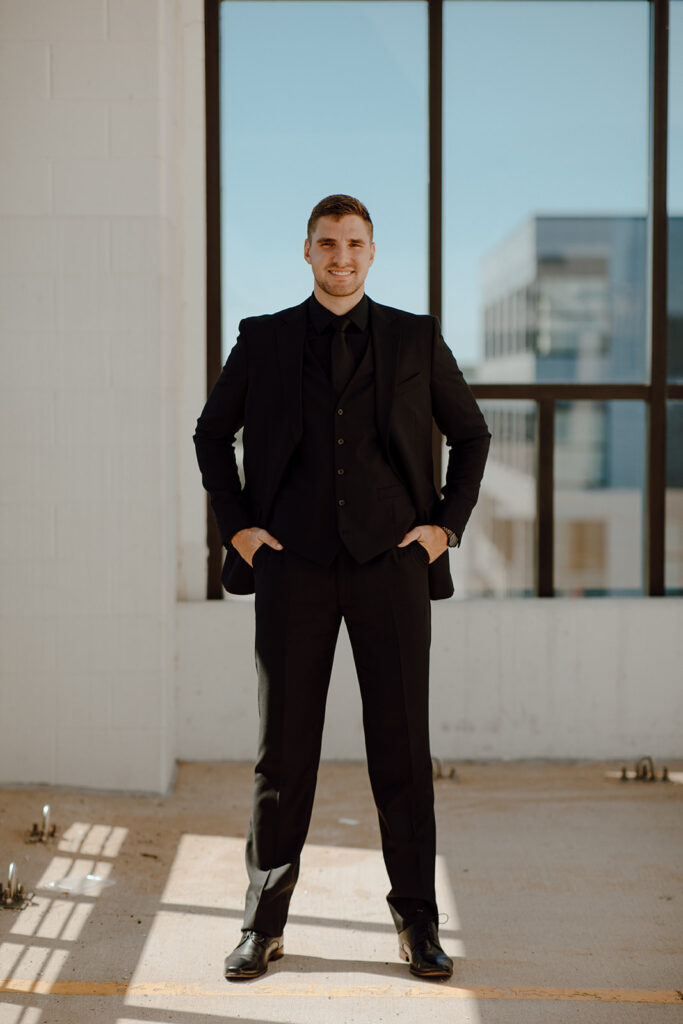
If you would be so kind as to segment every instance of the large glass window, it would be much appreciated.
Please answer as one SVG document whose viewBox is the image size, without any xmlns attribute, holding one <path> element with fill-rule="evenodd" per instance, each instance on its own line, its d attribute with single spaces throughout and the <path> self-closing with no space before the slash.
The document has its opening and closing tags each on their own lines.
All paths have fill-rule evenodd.
<svg viewBox="0 0 683 1024">
<path fill-rule="evenodd" d="M 509 2 L 505 0 L 447 0 L 444 7 L 444 318 L 447 340 L 479 381 L 643 381 L 646 375 L 646 247 L 648 103 L 648 4 L 644 2 Z"/>
<path fill-rule="evenodd" d="M 375 221 L 377 257 L 368 279 L 368 292 L 378 301 L 419 312 L 440 312 L 445 337 L 483 405 L 494 438 L 478 505 L 463 545 L 453 556 L 457 597 L 552 593 L 567 594 L 661 593 L 661 548 L 653 560 L 656 515 L 648 521 L 646 503 L 658 504 L 664 485 L 660 469 L 647 474 L 648 335 L 651 306 L 647 218 L 649 193 L 649 153 L 651 72 L 663 66 L 659 57 L 651 64 L 650 18 L 663 27 L 662 5 L 644 0 L 444 0 L 441 5 L 419 0 L 219 0 L 220 75 L 222 342 L 224 358 L 234 342 L 239 318 L 293 305 L 311 292 L 311 276 L 302 254 L 306 220 L 314 203 L 331 192 L 351 192 L 366 202 Z M 683 0 L 670 0 L 668 205 L 669 209 L 668 363 L 666 584 L 669 593 L 683 590 L 680 446 L 683 360 Z M 442 268 L 442 310 L 428 310 L 428 279 Z M 441 209 L 442 247 L 428 246 L 428 218 Z M 442 88 L 443 124 L 428 114 L 429 75 L 436 94 Z M 443 203 L 428 161 L 430 146 L 435 168 L 442 156 Z M 439 39 L 442 14 L 443 73 L 433 41 Z M 647 588 L 642 565 L 650 565 Z"/>
<path fill-rule="evenodd" d="M 683 0 L 672 0 L 670 7 L 669 106 L 668 236 L 668 373 L 670 382 L 683 382 Z M 666 533 L 665 551 L 666 563 L 666 588 L 668 593 L 683 595 L 683 401 L 668 402 L 667 417 L 667 458 Z"/>
<path fill-rule="evenodd" d="M 447 0 L 444 7 L 444 319 L 445 335 L 473 383 L 640 383 L 647 379 L 647 207 L 649 10 L 646 2 L 501 2 L 497 0 Z M 555 583 L 558 594 L 637 592 L 641 591 L 642 483 L 644 474 L 645 418 L 636 404 L 573 403 L 556 406 L 555 521 Z M 533 579 L 533 532 L 526 506 L 536 487 L 535 462 L 513 468 L 509 440 L 493 445 L 480 497 L 483 509 L 507 509 L 505 537 L 508 593 L 520 592 L 517 567 L 525 565 L 525 580 Z M 485 564 L 478 566 L 472 552 L 464 592 L 477 593 L 492 551 L 501 551 L 497 518 L 476 513 L 473 532 Z M 505 438 L 534 422 L 523 402 L 512 400 L 491 408 L 492 430 L 503 428 Z M 636 480 L 626 496 L 617 467 L 628 463 Z M 623 531 L 619 507 L 638 508 Z M 614 430 L 615 416 L 624 430 Z"/>
<path fill-rule="evenodd" d="M 303 243 L 310 209 L 325 195 L 341 192 L 358 196 L 367 205 L 375 223 L 376 259 L 367 282 L 368 293 L 379 302 L 427 312 L 427 5 L 420 0 L 353 2 L 250 2 L 246 0 L 226 0 L 220 5 L 221 73 L 221 165 L 223 350 L 226 355 L 235 340 L 240 317 L 274 311 L 301 302 L 312 289 L 311 268 L 303 261 Z"/>
</svg>

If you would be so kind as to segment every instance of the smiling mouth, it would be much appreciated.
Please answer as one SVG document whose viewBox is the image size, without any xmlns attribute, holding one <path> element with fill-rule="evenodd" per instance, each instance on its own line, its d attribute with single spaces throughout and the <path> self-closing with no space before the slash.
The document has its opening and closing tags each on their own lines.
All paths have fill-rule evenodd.
<svg viewBox="0 0 683 1024">
<path fill-rule="evenodd" d="M 330 274 L 341 277 L 351 276 L 353 272 L 352 271 L 330 270 Z"/>
</svg>

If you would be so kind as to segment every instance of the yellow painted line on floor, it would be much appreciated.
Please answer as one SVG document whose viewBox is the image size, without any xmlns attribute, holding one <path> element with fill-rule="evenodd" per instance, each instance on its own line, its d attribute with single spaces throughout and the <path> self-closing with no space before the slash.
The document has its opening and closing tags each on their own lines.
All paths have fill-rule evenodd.
<svg viewBox="0 0 683 1024">
<path fill-rule="evenodd" d="M 465 988 L 449 984 L 422 983 L 405 988 L 399 985 L 351 985 L 347 987 L 328 987 L 320 985 L 300 985 L 273 983 L 274 979 L 264 979 L 257 984 L 226 983 L 216 988 L 165 982 L 147 983 L 48 981 L 13 978 L 0 983 L 0 993 L 78 996 L 113 996 L 117 995 L 172 998 L 179 997 L 204 998 L 231 997 L 246 998 L 299 997 L 372 999 L 406 997 L 433 999 L 516 1000 L 578 1001 L 620 1003 L 683 1004 L 683 991 L 639 989 L 588 989 L 505 986 L 476 986 Z"/>
</svg>

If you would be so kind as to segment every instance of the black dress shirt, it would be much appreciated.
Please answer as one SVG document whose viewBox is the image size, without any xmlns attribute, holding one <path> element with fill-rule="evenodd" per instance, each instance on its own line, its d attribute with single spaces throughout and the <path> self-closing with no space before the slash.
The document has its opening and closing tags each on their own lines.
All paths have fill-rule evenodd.
<svg viewBox="0 0 683 1024">
<path fill-rule="evenodd" d="M 308 319 L 307 344 L 315 357 L 320 363 L 331 381 L 331 340 L 338 322 L 348 319 L 352 322 L 346 332 L 346 338 L 353 351 L 355 364 L 354 369 L 358 367 L 366 351 L 370 336 L 369 309 L 368 300 L 366 294 L 345 316 L 338 316 L 323 306 L 312 294 L 308 301 Z"/>
</svg>

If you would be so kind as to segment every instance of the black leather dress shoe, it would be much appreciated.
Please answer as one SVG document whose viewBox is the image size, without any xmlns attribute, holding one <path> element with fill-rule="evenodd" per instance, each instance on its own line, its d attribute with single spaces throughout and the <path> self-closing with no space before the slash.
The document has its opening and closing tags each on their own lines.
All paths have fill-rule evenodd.
<svg viewBox="0 0 683 1024">
<path fill-rule="evenodd" d="M 275 938 L 253 930 L 242 931 L 242 939 L 233 952 L 226 957 L 224 967 L 225 977 L 229 980 L 244 980 L 256 978 L 266 972 L 269 960 L 276 960 L 284 955 L 282 936 Z"/>
<path fill-rule="evenodd" d="M 453 961 L 444 951 L 439 943 L 437 926 L 433 919 L 421 916 L 399 933 L 399 956 L 409 963 L 411 972 L 419 977 L 434 978 L 451 978 L 453 971 Z"/>
</svg>

